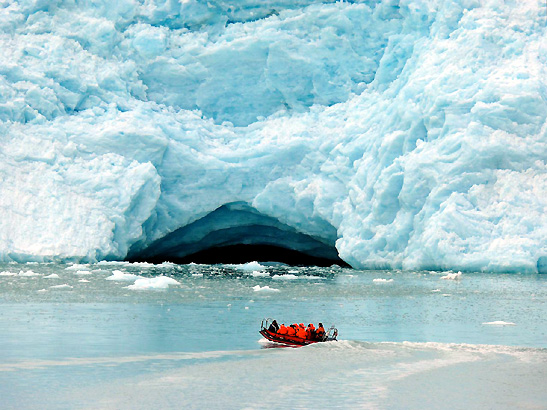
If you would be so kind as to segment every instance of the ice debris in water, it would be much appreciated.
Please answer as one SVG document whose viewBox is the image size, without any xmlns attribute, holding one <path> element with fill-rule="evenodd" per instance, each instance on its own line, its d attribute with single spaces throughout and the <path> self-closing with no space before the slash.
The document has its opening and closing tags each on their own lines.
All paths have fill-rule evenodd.
<svg viewBox="0 0 547 410">
<path fill-rule="evenodd" d="M 254 277 L 268 277 L 270 276 L 269 272 L 265 271 L 252 271 L 250 275 Z"/>
<path fill-rule="evenodd" d="M 448 273 L 444 276 L 441 277 L 441 279 L 448 280 L 461 280 L 462 278 L 462 272 L 458 272 L 456 273 Z"/>
<path fill-rule="evenodd" d="M 90 261 L 126 258 L 130 249 L 138 253 L 160 238 L 203 217 L 223 205 L 243 200 L 258 212 L 320 242 L 335 246 L 341 258 L 355 268 L 433 269 L 446 267 L 460 271 L 547 272 L 547 189 L 546 90 L 547 83 L 545 7 L 544 1 L 515 2 L 459 0 L 321 2 L 317 1 L 241 1 L 237 8 L 205 7 L 202 1 L 128 1 L 110 8 L 105 1 L 27 2 L 5 2 L 0 21 L 0 134 L 3 138 L 0 153 L 0 261 Z M 261 228 L 248 227 L 239 243 L 261 236 Z M 302 245 L 289 235 L 285 239 L 288 248 Z M 218 221 L 218 233 L 231 222 Z M 66 269 L 84 270 L 75 265 Z"/>
<path fill-rule="evenodd" d="M 72 289 L 73 287 L 73 286 L 66 284 L 59 284 L 61 285 L 56 285 L 50 286 L 50 289 Z"/>
<path fill-rule="evenodd" d="M 244 271 L 258 271 L 262 270 L 266 268 L 266 266 L 261 265 L 259 262 L 255 261 L 243 264 L 230 264 L 225 266 Z"/>
<path fill-rule="evenodd" d="M 377 278 L 373 279 L 373 282 L 378 283 L 389 283 L 393 282 L 393 280 L 392 278 L 388 279 L 380 278 Z"/>
<path fill-rule="evenodd" d="M 281 275 L 274 275 L 272 276 L 272 280 L 293 280 L 298 279 L 300 278 L 296 275 L 292 274 L 283 274 Z"/>
<path fill-rule="evenodd" d="M 151 278 L 145 278 L 137 279 L 134 284 L 127 287 L 128 289 L 137 290 L 152 290 L 157 289 L 155 290 L 167 289 L 171 285 L 179 285 L 180 283 L 174 279 L 169 277 L 163 276 Z"/>
<path fill-rule="evenodd" d="M 252 288 L 255 292 L 279 292 L 279 289 L 276 288 L 272 288 L 266 285 L 266 286 L 261 287 L 260 285 L 257 285 Z"/>
<path fill-rule="evenodd" d="M 0 276 L 16 276 L 17 274 L 17 273 L 9 271 L 2 271 L 1 273 L 0 271 Z"/>
<path fill-rule="evenodd" d="M 74 273 L 76 275 L 91 275 L 92 273 L 91 271 L 85 270 L 79 270 Z"/>
<path fill-rule="evenodd" d="M 274 275 L 272 276 L 272 280 L 282 280 L 286 281 L 295 280 L 315 280 L 319 279 L 321 280 L 326 278 L 314 275 L 303 275 L 285 274 L 281 274 L 279 275 Z"/>
<path fill-rule="evenodd" d="M 40 276 L 42 275 L 31 270 L 27 270 L 27 271 L 20 270 L 19 273 L 7 271 L 4 271 L 0 272 L 0 276 L 16 276 L 27 277 Z"/>
<path fill-rule="evenodd" d="M 73 264 L 65 268 L 65 270 L 75 270 L 73 271 L 87 270 L 89 267 L 89 265 L 85 264 Z"/>
<path fill-rule="evenodd" d="M 495 321 L 491 322 L 485 322 L 481 324 L 486 325 L 504 326 L 515 326 L 516 324 L 512 322 L 498 321 Z"/>
<path fill-rule="evenodd" d="M 122 271 L 118 270 L 114 270 L 113 272 L 112 270 L 112 275 L 106 278 L 106 280 L 119 281 L 133 281 L 142 278 L 142 276 L 137 275 L 133 274 L 125 273 Z"/>
<path fill-rule="evenodd" d="M 59 275 L 54 273 L 46 276 L 43 277 L 46 279 L 52 279 L 59 278 Z"/>
</svg>

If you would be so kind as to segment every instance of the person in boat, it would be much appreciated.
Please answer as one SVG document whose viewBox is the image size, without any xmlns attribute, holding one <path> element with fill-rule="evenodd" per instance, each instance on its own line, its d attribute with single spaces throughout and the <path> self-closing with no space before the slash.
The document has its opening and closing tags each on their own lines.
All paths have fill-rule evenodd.
<svg viewBox="0 0 547 410">
<path fill-rule="evenodd" d="M 277 333 L 280 335 L 286 335 L 288 333 L 288 329 L 287 328 L 284 324 L 285 323 L 281 324 Z"/>
<path fill-rule="evenodd" d="M 276 321 L 277 320 L 273 320 L 273 321 L 269 327 L 268 330 L 273 333 L 277 333 L 278 329 L 279 331 L 279 326 Z"/>
<path fill-rule="evenodd" d="M 307 338 L 307 334 L 306 329 L 303 325 L 301 326 L 299 326 L 299 328 L 297 332 L 296 331 L 296 336 L 300 338 L 305 339 Z"/>
<path fill-rule="evenodd" d="M 307 327 L 306 331 L 307 335 L 307 339 L 311 340 L 315 340 L 316 335 L 316 331 L 314 326 L 311 322 Z"/>
<path fill-rule="evenodd" d="M 294 323 L 287 328 L 287 335 L 290 336 L 295 336 L 296 334 L 296 329 Z"/>
<path fill-rule="evenodd" d="M 325 334 L 325 330 L 322 323 L 320 322 L 316 331 L 316 339 L 318 340 L 322 340 Z"/>
</svg>

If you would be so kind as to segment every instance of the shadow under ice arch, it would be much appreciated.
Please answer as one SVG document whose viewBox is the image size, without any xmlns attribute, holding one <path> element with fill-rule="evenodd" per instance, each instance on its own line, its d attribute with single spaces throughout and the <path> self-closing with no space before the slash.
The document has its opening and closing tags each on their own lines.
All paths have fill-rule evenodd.
<svg viewBox="0 0 547 410">
<path fill-rule="evenodd" d="M 168 261 L 176 263 L 243 263 L 253 261 L 274 261 L 297 265 L 329 266 L 333 264 L 349 266 L 341 260 L 335 247 L 336 229 L 330 226 L 322 239 L 302 233 L 272 217 L 263 214 L 245 202 L 233 202 L 222 206 L 204 217 L 186 226 L 180 228 L 140 250 L 130 250 L 127 259 L 132 262 L 143 261 L 157 263 Z"/>
</svg>

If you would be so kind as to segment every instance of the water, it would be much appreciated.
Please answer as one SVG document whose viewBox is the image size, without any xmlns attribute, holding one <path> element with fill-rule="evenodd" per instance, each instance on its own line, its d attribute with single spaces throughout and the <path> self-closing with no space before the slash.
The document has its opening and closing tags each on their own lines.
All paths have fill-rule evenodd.
<svg viewBox="0 0 547 410">
<path fill-rule="evenodd" d="M 459 280 L 442 279 L 448 273 L 424 272 L 364 271 L 336 268 L 299 268 L 284 266 L 175 265 L 117 264 L 75 266 L 52 264 L 0 264 L 0 408 L 4 409 L 269 408 L 313 408 L 318 407 L 383 409 L 464 408 L 547 408 L 547 362 L 546 275 L 463 274 Z M 275 317 L 280 323 L 309 322 L 338 325 L 341 341 L 302 348 L 268 349 L 257 330 L 263 317 Z M 152 279 L 163 275 L 179 282 L 164 289 L 131 289 L 131 285 L 162 287 L 162 283 L 137 281 L 126 274 Z"/>
</svg>

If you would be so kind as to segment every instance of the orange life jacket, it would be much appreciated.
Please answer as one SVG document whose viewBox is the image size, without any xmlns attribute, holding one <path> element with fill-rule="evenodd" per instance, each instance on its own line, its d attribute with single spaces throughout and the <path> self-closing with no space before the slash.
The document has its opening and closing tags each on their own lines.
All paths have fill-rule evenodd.
<svg viewBox="0 0 547 410">
<path fill-rule="evenodd" d="M 296 334 L 297 337 L 301 338 L 306 339 L 306 332 L 305 328 L 300 328 Z"/>
<path fill-rule="evenodd" d="M 324 327 L 320 326 L 316 331 L 317 338 L 318 337 L 323 337 L 325 333 L 325 331 Z"/>
<path fill-rule="evenodd" d="M 287 329 L 287 335 L 290 336 L 295 336 L 296 334 L 296 329 L 295 331 L 294 327 L 290 326 Z"/>
<path fill-rule="evenodd" d="M 277 333 L 281 335 L 283 335 L 287 334 L 288 331 L 285 325 L 282 324 L 279 329 Z"/>
</svg>

